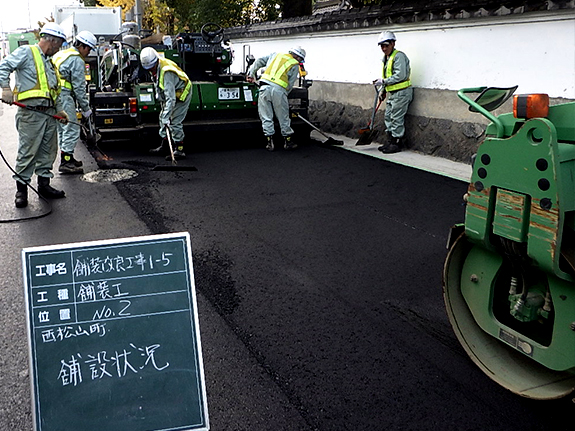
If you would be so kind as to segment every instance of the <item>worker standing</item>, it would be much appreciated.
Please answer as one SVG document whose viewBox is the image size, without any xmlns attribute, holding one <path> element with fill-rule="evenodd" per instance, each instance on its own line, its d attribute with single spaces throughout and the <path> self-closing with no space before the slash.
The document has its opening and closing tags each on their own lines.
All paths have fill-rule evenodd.
<svg viewBox="0 0 575 431">
<path fill-rule="evenodd" d="M 251 65 L 246 78 L 248 82 L 254 82 L 256 78 L 256 72 L 265 66 L 265 71 L 261 77 L 258 101 L 258 111 L 267 143 L 266 148 L 270 151 L 274 151 L 275 145 L 273 138 L 275 133 L 274 122 L 274 114 L 278 121 L 283 139 L 284 148 L 288 150 L 297 148 L 297 144 L 293 140 L 294 131 L 291 127 L 289 112 L 288 94 L 295 84 L 299 73 L 299 64 L 305 62 L 306 52 L 302 47 L 298 46 L 289 50 L 288 54 L 274 53 L 259 58 Z"/>
<path fill-rule="evenodd" d="M 387 136 L 387 142 L 378 149 L 384 153 L 395 153 L 401 151 L 405 146 L 405 130 L 404 119 L 408 109 L 409 105 L 413 98 L 413 89 L 411 85 L 410 77 L 411 71 L 408 57 L 402 52 L 395 49 L 396 37 L 391 31 L 383 31 L 378 38 L 378 44 L 384 54 L 383 63 L 383 77 L 373 82 L 384 86 L 380 93 L 380 101 L 387 97 L 384 119 Z"/>
<path fill-rule="evenodd" d="M 19 107 L 16 117 L 16 126 L 19 136 L 19 143 L 14 177 L 17 187 L 15 202 L 17 208 L 27 207 L 28 201 L 27 187 L 34 172 L 38 178 L 38 191 L 41 196 L 48 199 L 65 198 L 65 193 L 50 186 L 50 180 L 53 176 L 52 169 L 58 151 L 57 132 L 57 123 L 52 116 L 61 117 L 61 123 L 67 123 L 68 118 L 58 99 L 60 89 L 56 70 L 50 57 L 58 51 L 67 37 L 61 27 L 50 21 L 40 31 L 40 39 L 37 45 L 22 45 L 0 62 L 0 85 L 2 89 L 2 99 L 3 103 L 23 102 L 28 108 Z M 15 71 L 15 83 L 14 92 L 10 87 L 10 75 Z"/>
<path fill-rule="evenodd" d="M 82 31 L 77 34 L 73 47 L 60 51 L 54 55 L 53 62 L 60 74 L 61 91 L 59 96 L 62 106 L 69 118 L 76 118 L 76 105 L 78 105 L 84 118 L 88 118 L 92 115 L 87 94 L 85 60 L 91 50 L 96 48 L 97 43 L 95 35 L 88 31 Z M 82 162 L 74 159 L 74 151 L 80 136 L 80 128 L 78 124 L 58 124 L 58 134 L 61 157 L 59 172 L 63 174 L 83 174 Z"/>
<path fill-rule="evenodd" d="M 185 72 L 174 62 L 168 59 L 160 57 L 154 48 L 148 47 L 141 50 L 140 59 L 142 67 L 151 72 L 156 90 L 156 96 L 162 107 L 159 118 L 160 128 L 159 132 L 162 142 L 160 146 L 149 151 L 150 153 L 160 155 L 169 154 L 170 145 L 174 144 L 173 155 L 176 160 L 185 158 L 184 145 L 184 135 L 183 123 L 188 111 L 192 96 L 192 84 Z M 171 133 L 173 142 L 168 141 L 167 133 Z M 171 156 L 167 155 L 165 159 L 169 160 Z"/>
</svg>

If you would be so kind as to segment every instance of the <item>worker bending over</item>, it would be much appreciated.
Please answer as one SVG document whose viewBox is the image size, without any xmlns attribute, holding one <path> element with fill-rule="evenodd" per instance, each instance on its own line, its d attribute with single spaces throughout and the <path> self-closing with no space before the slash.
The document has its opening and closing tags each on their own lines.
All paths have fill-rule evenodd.
<svg viewBox="0 0 575 431">
<path fill-rule="evenodd" d="M 159 119 L 160 128 L 159 132 L 162 142 L 160 146 L 149 152 L 158 155 L 166 155 L 167 160 L 171 159 L 170 146 L 174 144 L 173 153 L 174 159 L 182 159 L 186 157 L 184 150 L 184 134 L 183 123 L 188 111 L 192 96 L 192 84 L 185 72 L 173 61 L 159 56 L 156 50 L 149 46 L 141 50 L 140 59 L 142 67 L 151 72 L 156 90 L 156 97 L 162 107 Z M 168 142 L 167 133 L 171 133 L 172 142 Z"/>
<path fill-rule="evenodd" d="M 410 75 L 411 71 L 408 57 L 402 52 L 395 49 L 396 36 L 391 31 L 383 31 L 378 38 L 378 44 L 384 54 L 383 63 L 383 78 L 373 81 L 384 86 L 380 93 L 380 100 L 384 100 L 387 92 L 387 98 L 384 119 L 387 136 L 387 142 L 378 149 L 384 153 L 395 153 L 401 151 L 405 146 L 405 132 L 404 119 L 408 109 L 409 105 L 413 98 L 413 89 L 411 86 Z"/>
<path fill-rule="evenodd" d="M 267 141 L 266 148 L 272 152 L 275 148 L 273 137 L 275 133 L 274 122 L 274 114 L 278 121 L 284 142 L 284 148 L 288 150 L 294 149 L 298 146 L 292 140 L 293 131 L 289 114 L 288 94 L 294 86 L 299 74 L 299 64 L 305 62 L 306 51 L 299 46 L 289 50 L 289 54 L 274 53 L 259 58 L 251 65 L 246 78 L 248 82 L 254 82 L 256 78 L 256 72 L 265 66 L 265 71 L 261 77 L 258 104 L 258 111 L 262 125 L 263 131 Z"/>
<path fill-rule="evenodd" d="M 78 104 L 84 118 L 88 118 L 92 115 L 87 94 L 85 74 L 85 59 L 89 54 L 91 50 L 96 48 L 97 42 L 95 37 L 90 31 L 81 31 L 76 37 L 73 47 L 60 51 L 54 55 L 53 62 L 59 72 L 61 88 L 60 101 L 69 118 L 76 118 L 76 104 Z M 80 128 L 79 124 L 68 123 L 67 125 L 58 124 L 58 133 L 61 156 L 59 171 L 64 174 L 78 174 L 83 173 L 82 162 L 74 159 L 74 151 L 80 136 Z"/>
<path fill-rule="evenodd" d="M 22 45 L 0 62 L 0 85 L 2 89 L 2 101 L 5 103 L 22 102 L 27 108 L 19 107 L 16 117 L 16 126 L 19 136 L 19 142 L 14 177 L 17 187 L 15 202 L 16 208 L 22 208 L 28 205 L 27 185 L 35 172 L 38 178 L 38 191 L 41 196 L 47 199 L 65 198 L 65 193 L 50 186 L 50 180 L 53 176 L 52 169 L 58 151 L 57 130 L 57 122 L 54 116 L 61 117 L 61 122 L 65 124 L 68 118 L 58 99 L 60 88 L 56 70 L 50 57 L 56 53 L 67 38 L 61 26 L 49 21 L 40 31 L 40 39 L 37 45 Z M 10 75 L 15 71 L 15 85 L 13 92 L 10 87 Z"/>
</svg>

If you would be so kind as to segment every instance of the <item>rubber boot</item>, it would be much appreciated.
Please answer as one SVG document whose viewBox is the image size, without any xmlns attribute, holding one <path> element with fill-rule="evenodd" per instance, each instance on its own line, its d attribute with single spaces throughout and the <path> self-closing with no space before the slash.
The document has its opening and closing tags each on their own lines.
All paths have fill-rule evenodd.
<svg viewBox="0 0 575 431">
<path fill-rule="evenodd" d="M 62 152 L 61 153 L 61 161 L 59 169 L 59 172 L 63 174 L 83 174 L 82 162 L 75 160 L 72 153 Z"/>
<path fill-rule="evenodd" d="M 284 136 L 284 149 L 287 150 L 292 150 L 296 148 L 297 148 L 297 144 L 294 143 L 292 135 L 287 135 L 289 136 Z"/>
<path fill-rule="evenodd" d="M 184 151 L 184 145 L 183 141 L 181 141 L 175 143 L 175 147 L 173 150 L 174 159 L 177 160 L 185 159 L 186 155 Z M 167 155 L 169 156 L 166 156 L 166 160 L 171 160 L 171 155 Z"/>
<path fill-rule="evenodd" d="M 266 136 L 266 149 L 269 151 L 274 151 L 275 147 L 274 143 L 273 136 Z"/>
<path fill-rule="evenodd" d="M 15 197 L 15 206 L 18 208 L 23 208 L 27 206 L 28 204 L 28 196 L 27 189 L 28 189 L 27 185 L 18 181 L 16 181 L 17 191 Z"/>
<path fill-rule="evenodd" d="M 161 143 L 159 147 L 149 150 L 149 154 L 154 155 L 160 156 L 164 156 L 170 153 L 168 140 L 167 138 L 163 138 Z"/>
<path fill-rule="evenodd" d="M 48 199 L 57 199 L 65 197 L 65 192 L 62 190 L 58 190 L 50 186 L 50 178 L 46 177 L 42 177 L 38 176 L 38 192 L 43 198 Z"/>
</svg>

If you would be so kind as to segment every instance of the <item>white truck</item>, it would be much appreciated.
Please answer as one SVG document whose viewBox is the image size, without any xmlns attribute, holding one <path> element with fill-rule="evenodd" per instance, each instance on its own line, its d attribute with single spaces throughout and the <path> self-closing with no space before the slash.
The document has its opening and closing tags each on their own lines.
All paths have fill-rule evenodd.
<svg viewBox="0 0 575 431">
<path fill-rule="evenodd" d="M 53 15 L 55 22 L 62 26 L 67 36 L 72 40 L 78 32 L 85 30 L 92 32 L 98 40 L 101 37 L 107 40 L 121 33 L 122 21 L 121 7 L 94 7 L 72 6 L 68 5 L 64 6 L 55 5 Z"/>
</svg>

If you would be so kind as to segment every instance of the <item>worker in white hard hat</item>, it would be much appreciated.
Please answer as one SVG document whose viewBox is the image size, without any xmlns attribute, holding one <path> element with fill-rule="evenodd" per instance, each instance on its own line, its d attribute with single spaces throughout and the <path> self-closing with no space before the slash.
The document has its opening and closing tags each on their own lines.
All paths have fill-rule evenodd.
<svg viewBox="0 0 575 431">
<path fill-rule="evenodd" d="M 60 51 L 54 55 L 53 62 L 58 70 L 60 75 L 61 90 L 59 98 L 65 111 L 70 118 L 75 118 L 77 105 L 85 118 L 89 118 L 92 114 L 89 103 L 86 81 L 86 75 L 85 60 L 92 49 L 96 49 L 97 43 L 96 37 L 90 31 L 81 31 L 76 36 L 72 47 Z M 59 171 L 63 174 L 83 174 L 82 162 L 74 159 L 74 150 L 80 138 L 80 128 L 79 124 L 68 123 L 67 125 L 58 124 L 58 137 L 61 157 Z"/>
<path fill-rule="evenodd" d="M 156 96 L 162 107 L 159 117 L 160 130 L 159 134 L 162 139 L 161 146 L 150 150 L 150 154 L 165 155 L 167 160 L 171 160 L 170 145 L 173 145 L 172 151 L 175 159 L 182 159 L 186 157 L 184 145 L 185 136 L 183 127 L 183 123 L 188 111 L 192 96 L 192 85 L 188 76 L 174 61 L 159 56 L 158 52 L 153 47 L 145 47 L 140 54 L 140 61 L 143 68 L 151 72 L 156 92 Z M 167 132 L 171 134 L 172 143 L 168 139 Z"/>
<path fill-rule="evenodd" d="M 19 107 L 16 117 L 16 126 L 19 136 L 19 143 L 14 177 L 17 187 L 15 202 L 16 208 L 22 208 L 28 205 L 27 185 L 31 182 L 32 175 L 36 174 L 38 178 L 38 193 L 46 199 L 54 199 L 66 197 L 64 191 L 55 189 L 49 183 L 53 177 L 52 168 L 58 151 L 57 132 L 57 121 L 67 124 L 68 118 L 58 99 L 60 88 L 56 70 L 50 58 L 59 50 L 66 39 L 64 31 L 57 23 L 49 22 L 40 31 L 40 41 L 34 45 L 24 45 L 18 48 L 0 62 L 0 87 L 2 87 L 2 102 L 10 104 L 17 102 L 26 107 Z M 15 72 L 15 86 L 13 92 L 10 86 L 10 75 Z"/>
<path fill-rule="evenodd" d="M 273 53 L 256 59 L 248 71 L 246 78 L 248 82 L 254 82 L 256 78 L 256 72 L 265 66 L 265 70 L 259 81 L 260 87 L 258 101 L 258 111 L 266 141 L 266 148 L 273 152 L 276 147 L 274 140 L 275 129 L 274 124 L 274 114 L 278 121 L 283 139 L 283 148 L 289 150 L 294 149 L 298 146 L 293 140 L 294 131 L 291 127 L 289 111 L 288 94 L 295 84 L 300 70 L 299 65 L 305 62 L 306 52 L 302 47 L 298 46 L 289 50 L 288 54 L 280 53 Z"/>
<path fill-rule="evenodd" d="M 396 37 L 394 33 L 389 31 L 383 31 L 378 37 L 378 44 L 384 54 L 382 78 L 373 81 L 382 85 L 380 95 L 381 100 L 387 99 L 384 117 L 387 138 L 385 143 L 377 149 L 385 153 L 393 153 L 398 152 L 405 148 L 405 129 L 404 120 L 410 104 L 413 98 L 413 89 L 411 85 L 410 76 L 411 72 L 409 58 L 402 52 L 395 49 Z"/>
</svg>

